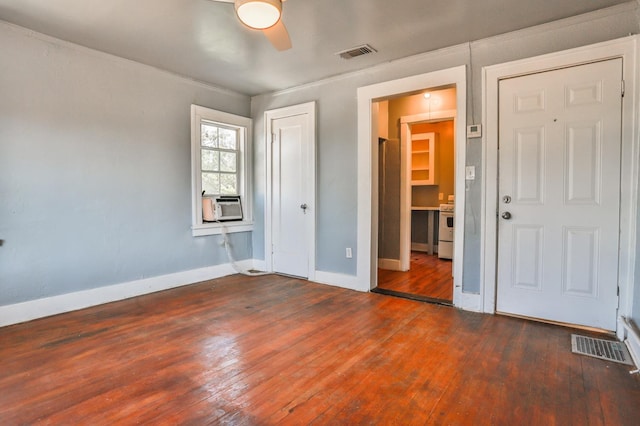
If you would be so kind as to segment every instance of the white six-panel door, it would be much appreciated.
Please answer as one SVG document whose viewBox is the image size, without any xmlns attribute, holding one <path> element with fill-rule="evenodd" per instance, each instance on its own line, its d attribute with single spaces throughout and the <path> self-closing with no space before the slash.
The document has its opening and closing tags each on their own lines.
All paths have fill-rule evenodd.
<svg viewBox="0 0 640 426">
<path fill-rule="evenodd" d="M 599 62 L 502 80 L 499 85 L 499 171 L 497 311 L 548 320 L 612 330 L 616 330 L 620 187 L 621 101 L 622 59 Z"/>
</svg>

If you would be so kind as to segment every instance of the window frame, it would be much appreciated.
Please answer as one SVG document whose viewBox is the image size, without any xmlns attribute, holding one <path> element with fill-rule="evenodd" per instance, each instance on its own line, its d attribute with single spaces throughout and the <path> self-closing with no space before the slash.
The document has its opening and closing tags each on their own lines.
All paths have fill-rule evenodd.
<svg viewBox="0 0 640 426">
<path fill-rule="evenodd" d="M 223 225 L 228 233 L 253 231 L 253 211 L 252 200 L 253 196 L 251 182 L 251 163 L 252 119 L 196 105 L 191 105 L 191 144 L 192 198 L 192 236 L 214 235 L 221 234 Z M 201 123 L 215 124 L 228 128 L 234 129 L 238 131 L 237 185 L 242 204 L 243 216 L 243 221 L 229 221 L 220 223 L 214 222 L 203 222 L 202 215 L 202 197 L 201 130 Z"/>
</svg>

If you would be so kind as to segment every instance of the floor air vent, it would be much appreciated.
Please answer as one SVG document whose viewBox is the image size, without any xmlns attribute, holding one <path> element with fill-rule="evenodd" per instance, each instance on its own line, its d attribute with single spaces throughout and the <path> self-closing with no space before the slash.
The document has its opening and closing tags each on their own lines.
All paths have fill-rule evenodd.
<svg viewBox="0 0 640 426">
<path fill-rule="evenodd" d="M 343 59 L 351 59 L 360 56 L 368 54 L 378 52 L 374 48 L 367 44 L 365 44 L 360 46 L 356 47 L 336 53 L 338 55 Z"/>
<path fill-rule="evenodd" d="M 597 358 L 624 364 L 633 365 L 630 355 L 625 345 L 621 342 L 592 338 L 580 335 L 572 334 L 571 340 L 572 342 L 572 352 Z"/>
</svg>

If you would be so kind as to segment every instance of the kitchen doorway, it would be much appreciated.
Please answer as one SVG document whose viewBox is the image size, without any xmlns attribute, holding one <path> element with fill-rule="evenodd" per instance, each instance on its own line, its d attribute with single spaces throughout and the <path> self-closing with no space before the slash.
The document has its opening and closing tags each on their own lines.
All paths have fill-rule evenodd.
<svg viewBox="0 0 640 426">
<path fill-rule="evenodd" d="M 456 110 L 455 131 L 456 145 L 455 160 L 456 192 L 459 196 L 455 204 L 455 214 L 462 219 L 465 210 L 466 104 L 467 71 L 465 65 L 455 67 L 378 83 L 357 88 L 358 115 L 358 158 L 357 167 L 358 189 L 358 212 L 357 231 L 358 241 L 356 278 L 353 282 L 353 288 L 371 291 L 377 287 L 378 245 L 378 171 L 379 119 L 380 101 L 424 92 L 426 88 L 456 87 Z M 453 305 L 465 309 L 473 309 L 471 303 L 477 303 L 477 295 L 463 292 L 463 279 L 465 220 L 460 220 L 455 228 L 454 237 L 454 296 Z M 432 112 L 432 118 L 437 118 L 437 112 Z"/>
<path fill-rule="evenodd" d="M 455 143 L 456 87 L 443 87 L 378 101 L 378 263 L 376 292 L 451 305 L 453 301 L 453 240 L 455 185 Z"/>
</svg>

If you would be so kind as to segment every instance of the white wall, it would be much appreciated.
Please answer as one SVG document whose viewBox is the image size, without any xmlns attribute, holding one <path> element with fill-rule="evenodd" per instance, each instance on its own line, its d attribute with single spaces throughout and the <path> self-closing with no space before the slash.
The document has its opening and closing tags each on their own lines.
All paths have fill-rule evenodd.
<svg viewBox="0 0 640 426">
<path fill-rule="evenodd" d="M 225 263 L 227 259 L 216 237 L 191 237 L 190 104 L 194 103 L 245 116 L 251 111 L 248 97 L 195 82 L 146 66 L 74 45 L 0 22 L 0 237 L 5 243 L 0 249 L 0 306 Z M 251 257 L 251 234 L 244 233 L 233 236 L 239 260 Z"/>
<path fill-rule="evenodd" d="M 318 163 L 317 270 L 356 275 L 356 201 L 357 187 L 356 176 L 357 114 L 356 91 L 358 87 L 466 64 L 468 73 L 468 110 L 467 123 L 479 123 L 482 115 L 481 92 L 481 67 L 567 49 L 625 36 L 639 31 L 638 2 L 634 1 L 619 6 L 496 37 L 403 59 L 359 72 L 348 74 L 280 92 L 263 95 L 252 98 L 252 113 L 255 125 L 256 148 L 254 152 L 256 166 L 255 178 L 257 183 L 256 205 L 258 212 L 264 204 L 264 124 L 262 118 L 265 110 L 316 100 L 318 107 L 317 129 Z M 479 226 L 481 195 L 481 146 L 478 138 L 467 141 L 467 165 L 476 165 L 476 180 L 470 184 L 466 196 L 464 264 L 464 292 L 478 292 L 480 279 L 480 230 Z M 262 216 L 258 216 L 254 236 L 254 258 L 264 258 L 264 225 Z M 344 247 L 354 247 L 354 258 L 344 258 Z"/>
</svg>

